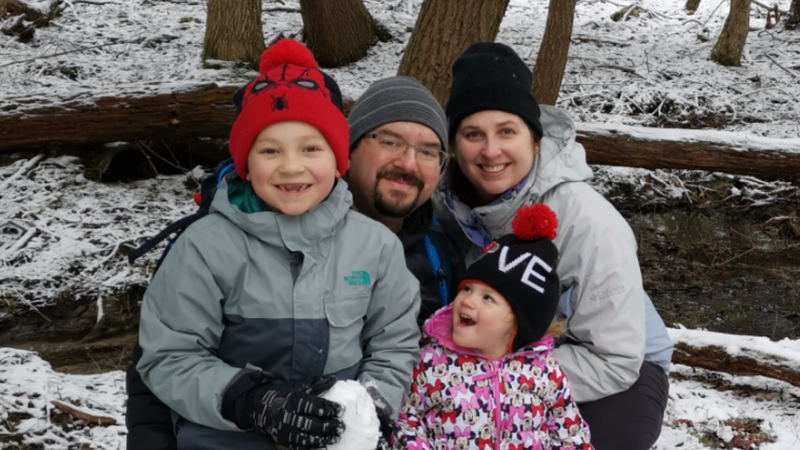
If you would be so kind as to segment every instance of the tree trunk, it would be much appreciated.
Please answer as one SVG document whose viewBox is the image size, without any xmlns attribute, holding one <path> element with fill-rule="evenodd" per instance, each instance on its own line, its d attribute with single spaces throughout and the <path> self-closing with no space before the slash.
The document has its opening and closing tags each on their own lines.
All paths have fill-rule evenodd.
<svg viewBox="0 0 800 450">
<path fill-rule="evenodd" d="M 696 11 L 699 7 L 701 0 L 687 0 L 685 7 L 686 11 Z"/>
<path fill-rule="evenodd" d="M 215 59 L 229 61 L 246 61 L 257 67 L 261 54 L 265 48 L 261 19 L 261 0 L 208 0 L 207 9 L 207 21 L 202 60 Z"/>
<path fill-rule="evenodd" d="M 735 356 L 728 353 L 722 347 L 716 346 L 696 347 L 683 342 L 675 343 L 672 362 L 679 364 L 732 374 L 739 376 L 763 376 L 783 381 L 800 388 L 800 367 L 789 363 L 779 355 L 766 355 L 772 362 L 759 360 L 746 356 Z"/>
<path fill-rule="evenodd" d="M 765 179 L 800 180 L 800 139 L 774 139 L 739 135 L 724 131 L 647 128 L 617 125 L 576 123 L 577 141 L 586 148 L 588 163 L 654 169 L 681 169 L 715 171 L 741 175 L 750 175 Z"/>
<path fill-rule="evenodd" d="M 542 104 L 554 105 L 557 99 L 564 74 L 572 32 L 573 21 L 575 12 L 575 0 L 550 0 L 549 10 L 546 28 L 537 59 L 533 74 L 533 81 L 532 90 L 535 98 Z"/>
<path fill-rule="evenodd" d="M 15 102 L 16 109 L 6 110 L 0 101 L 0 111 L 10 111 L 0 115 L 0 153 L 10 153 L 19 150 L 122 141 L 180 140 L 204 137 L 223 138 L 228 136 L 235 115 L 231 100 L 235 87 L 219 88 L 213 85 L 199 87 L 194 90 L 148 97 L 105 97 L 89 105 L 82 99 L 57 105 Z M 800 176 L 800 139 L 773 139 L 739 135 L 722 131 L 645 128 L 629 126 L 577 123 L 577 141 L 586 148 L 588 163 L 659 169 L 694 169 L 755 176 L 765 179 L 797 180 Z M 353 102 L 345 102 L 345 112 L 349 111 Z"/>
<path fill-rule="evenodd" d="M 785 24 L 785 28 L 792 30 L 797 29 L 800 25 L 800 0 L 793 0 L 790 9 L 790 16 Z"/>
<path fill-rule="evenodd" d="M 79 145 L 120 141 L 174 139 L 193 137 L 227 137 L 235 114 L 232 99 L 236 87 L 220 88 L 213 84 L 209 86 L 199 86 L 190 91 L 163 94 L 145 97 L 102 97 L 93 104 L 81 104 L 79 100 L 54 106 L 43 103 L 39 106 L 28 104 L 15 110 L 16 115 L 0 114 L 0 153 L 9 149 L 56 145 Z"/>
<path fill-rule="evenodd" d="M 730 12 L 718 41 L 711 54 L 711 59 L 725 66 L 740 66 L 742 53 L 749 30 L 750 8 L 751 0 L 731 0 Z"/>
<path fill-rule="evenodd" d="M 300 0 L 301 10 L 304 26 L 304 34 L 306 43 L 321 67 L 339 67 L 363 58 L 367 50 L 377 36 L 381 40 L 388 40 L 388 32 L 377 24 L 364 5 L 362 0 Z"/>
<path fill-rule="evenodd" d="M 228 138 L 235 113 L 232 97 L 238 86 L 219 87 L 211 84 L 196 86 L 177 92 L 141 97 L 101 97 L 93 102 L 73 101 L 53 106 L 50 101 L 12 98 L 5 102 L 0 98 L 0 153 L 12 152 L 21 149 L 47 148 L 62 145 L 70 146 L 125 141 L 138 141 L 165 140 L 178 141 L 203 137 Z M 345 115 L 352 106 L 352 101 L 346 101 L 344 105 Z"/>
<path fill-rule="evenodd" d="M 494 41 L 509 0 L 425 0 L 400 64 L 398 75 L 408 75 L 420 80 L 443 105 L 449 93 L 452 77 L 451 67 L 457 57 L 471 44 L 481 41 Z"/>
</svg>

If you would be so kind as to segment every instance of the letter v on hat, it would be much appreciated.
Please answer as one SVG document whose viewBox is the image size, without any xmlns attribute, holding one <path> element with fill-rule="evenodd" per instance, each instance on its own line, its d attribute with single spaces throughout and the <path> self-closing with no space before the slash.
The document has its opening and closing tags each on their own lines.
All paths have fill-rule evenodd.
<svg viewBox="0 0 800 450">
<path fill-rule="evenodd" d="M 501 253 L 498 262 L 498 268 L 501 272 L 506 273 L 525 261 L 531 256 L 531 253 L 527 252 L 514 259 L 511 263 L 507 263 L 507 259 L 509 248 L 508 246 L 502 246 Z"/>
</svg>

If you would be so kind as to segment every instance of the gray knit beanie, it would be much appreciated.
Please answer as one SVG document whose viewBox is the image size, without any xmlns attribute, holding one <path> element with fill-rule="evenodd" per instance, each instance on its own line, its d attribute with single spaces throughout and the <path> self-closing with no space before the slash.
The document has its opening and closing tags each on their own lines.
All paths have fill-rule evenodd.
<svg viewBox="0 0 800 450">
<path fill-rule="evenodd" d="M 348 117 L 348 121 L 350 125 L 350 151 L 352 151 L 365 134 L 387 123 L 401 121 L 415 122 L 426 126 L 435 132 L 446 151 L 447 144 L 447 123 L 444 111 L 432 93 L 416 79 L 405 76 L 395 76 L 374 82 L 355 103 Z"/>
</svg>

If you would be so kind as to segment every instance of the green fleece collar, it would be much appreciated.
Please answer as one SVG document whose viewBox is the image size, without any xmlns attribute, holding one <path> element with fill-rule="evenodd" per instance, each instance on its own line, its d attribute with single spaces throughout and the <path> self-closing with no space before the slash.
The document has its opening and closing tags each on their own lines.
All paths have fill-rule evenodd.
<svg viewBox="0 0 800 450">
<path fill-rule="evenodd" d="M 342 179 L 338 179 L 332 191 L 322 202 L 300 215 L 287 215 L 271 209 L 265 205 L 262 210 L 256 208 L 257 202 L 246 193 L 253 187 L 235 186 L 240 180 L 234 172 L 233 175 L 224 177 L 218 188 L 209 212 L 223 215 L 247 233 L 268 244 L 287 248 L 292 251 L 300 251 L 306 253 L 323 251 L 319 247 L 323 241 L 327 241 L 334 235 L 352 206 L 352 197 L 346 184 Z M 240 193 L 229 196 L 232 184 Z M 252 196 L 257 197 L 253 191 Z"/>
<path fill-rule="evenodd" d="M 266 204 L 255 192 L 251 183 L 241 179 L 237 176 L 228 180 L 228 199 L 230 204 L 238 208 L 241 212 L 249 214 L 266 211 L 270 211 L 270 209 Z"/>
</svg>

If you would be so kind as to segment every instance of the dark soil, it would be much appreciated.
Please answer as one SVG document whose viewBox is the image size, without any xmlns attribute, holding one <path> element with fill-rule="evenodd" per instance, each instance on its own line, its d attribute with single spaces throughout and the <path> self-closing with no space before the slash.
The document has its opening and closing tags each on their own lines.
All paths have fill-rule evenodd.
<svg viewBox="0 0 800 450">
<path fill-rule="evenodd" d="M 766 336 L 776 340 L 784 338 L 800 339 L 800 185 L 784 185 L 777 189 L 767 186 L 755 187 L 743 182 L 749 179 L 688 172 L 679 174 L 689 193 L 677 198 L 658 195 L 668 189 L 656 180 L 643 186 L 618 185 L 607 195 L 629 221 L 637 237 L 645 287 L 668 327 L 683 324 L 689 328 L 701 328 L 728 333 Z M 732 188 L 750 196 L 730 198 Z M 771 190 L 781 190 L 773 195 L 766 195 Z"/>
</svg>

